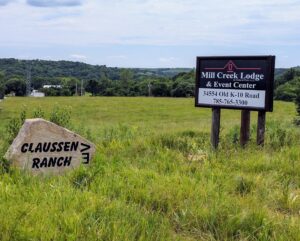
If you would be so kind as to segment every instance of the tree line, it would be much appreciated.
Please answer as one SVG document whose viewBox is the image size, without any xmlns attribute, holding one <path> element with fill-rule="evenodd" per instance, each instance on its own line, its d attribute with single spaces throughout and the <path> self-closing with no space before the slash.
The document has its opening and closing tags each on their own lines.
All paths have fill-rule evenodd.
<svg viewBox="0 0 300 241">
<path fill-rule="evenodd" d="M 22 96 L 26 95 L 26 78 L 29 71 L 31 75 L 31 85 L 32 89 L 43 91 L 47 96 L 68 96 L 79 95 L 85 92 L 89 92 L 92 96 L 151 96 L 174 97 L 187 97 L 194 96 L 195 76 L 195 71 L 192 69 L 172 69 L 168 68 L 156 69 L 135 69 L 117 68 L 95 65 L 96 66 L 78 62 L 66 61 L 22 60 L 9 59 L 0 59 L 0 98 L 7 94 L 13 93 L 17 96 Z M 300 67 L 286 69 L 276 69 L 275 74 L 275 87 L 274 98 L 278 100 L 292 101 L 296 100 L 300 82 Z M 57 87 L 47 88 L 43 88 L 44 85 L 52 85 Z"/>
<path fill-rule="evenodd" d="M 113 80 L 107 77 L 107 75 L 103 74 L 97 79 L 83 80 L 73 77 L 59 77 L 47 80 L 50 80 L 46 83 L 54 86 L 49 88 L 44 88 L 41 84 L 36 89 L 45 93 L 46 96 L 67 96 L 80 95 L 84 92 L 88 92 L 94 96 L 146 96 L 175 97 L 188 97 L 194 95 L 194 70 L 187 73 L 180 73 L 172 78 L 164 77 L 141 77 L 135 78 L 133 72 L 129 69 L 122 69 L 120 72 L 120 79 Z M 26 96 L 26 80 L 19 75 L 5 81 L 5 75 L 2 71 L 0 74 L 0 95 L 13 93 L 17 96 Z M 33 82 L 33 86 L 37 86 L 37 82 Z"/>
<path fill-rule="evenodd" d="M 274 94 L 275 99 L 280 100 L 289 101 L 293 101 L 297 98 L 297 94 L 300 88 L 300 67 L 295 67 L 297 68 L 291 68 L 287 70 L 281 74 L 276 77 L 275 86 L 275 96 Z"/>
<path fill-rule="evenodd" d="M 43 91 L 48 96 L 66 96 L 79 95 L 85 91 L 89 92 L 94 96 L 155 96 L 175 96 L 177 97 L 192 96 L 194 92 L 194 72 L 192 69 L 182 68 L 139 69 L 113 68 L 104 66 L 92 65 L 78 62 L 66 61 L 23 60 L 9 59 L 0 59 L 0 91 L 2 95 L 13 93 L 17 96 L 22 96 L 26 95 L 26 81 L 28 72 L 30 71 L 32 89 Z M 50 85 L 55 86 L 50 88 L 43 88 L 44 85 Z"/>
</svg>

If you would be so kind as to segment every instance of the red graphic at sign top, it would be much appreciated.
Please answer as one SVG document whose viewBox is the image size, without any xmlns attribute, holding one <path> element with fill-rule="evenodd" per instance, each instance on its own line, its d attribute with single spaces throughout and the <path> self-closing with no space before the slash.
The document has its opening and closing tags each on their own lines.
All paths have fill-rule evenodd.
<svg viewBox="0 0 300 241">
<path fill-rule="evenodd" d="M 233 61 L 231 60 L 222 68 L 205 68 L 205 70 L 226 70 L 228 72 L 234 72 L 234 70 L 261 70 L 261 68 L 241 68 L 237 67 Z"/>
</svg>

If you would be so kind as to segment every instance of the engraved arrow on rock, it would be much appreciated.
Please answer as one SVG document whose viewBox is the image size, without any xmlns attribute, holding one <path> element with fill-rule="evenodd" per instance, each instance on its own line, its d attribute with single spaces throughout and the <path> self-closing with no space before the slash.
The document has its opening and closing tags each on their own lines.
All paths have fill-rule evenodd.
<svg viewBox="0 0 300 241">
<path fill-rule="evenodd" d="M 88 150 L 92 147 L 91 146 L 87 144 L 81 143 L 82 148 L 83 147 L 80 151 L 82 154 L 83 164 L 88 164 L 90 160 L 90 153 L 86 152 L 84 152 Z"/>
<path fill-rule="evenodd" d="M 90 145 L 83 143 L 81 143 L 81 146 L 85 147 L 79 151 L 82 153 L 83 153 L 83 152 L 88 150 L 92 147 Z"/>
</svg>

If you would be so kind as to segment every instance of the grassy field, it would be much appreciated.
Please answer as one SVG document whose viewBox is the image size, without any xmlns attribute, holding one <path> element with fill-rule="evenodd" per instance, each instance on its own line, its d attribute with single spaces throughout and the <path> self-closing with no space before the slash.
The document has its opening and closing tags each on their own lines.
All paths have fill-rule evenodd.
<svg viewBox="0 0 300 241">
<path fill-rule="evenodd" d="M 67 98 L 9 98 L 0 103 L 0 153 L 2 157 L 8 146 L 7 126 L 26 108 L 27 118 L 33 117 L 38 108 L 44 111 L 47 119 L 55 106 L 64 107 L 71 111 L 71 122 L 68 127 L 93 141 L 97 146 L 97 153 L 90 168 L 80 168 L 63 176 L 49 177 L 31 176 L 26 173 L 7 167 L 3 159 L 0 168 L 0 240 L 163 240 L 300 240 L 300 128 L 293 127 L 293 119 L 296 115 L 294 103 L 275 102 L 274 112 L 267 114 L 266 146 L 262 148 L 255 145 L 255 137 L 257 113 L 251 113 L 251 141 L 246 148 L 241 149 L 238 144 L 240 111 L 222 110 L 221 139 L 219 152 L 211 151 L 209 140 L 211 117 L 211 110 L 193 107 L 193 99 L 149 98 L 113 98 L 71 97 Z"/>
</svg>

